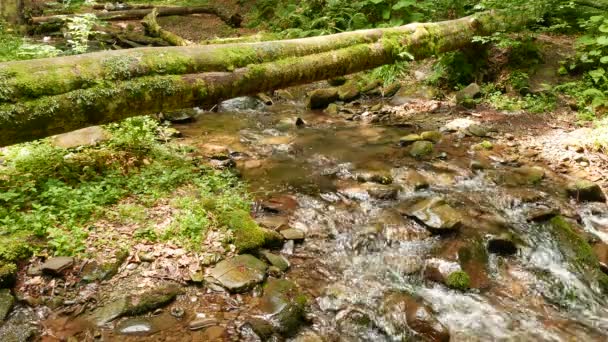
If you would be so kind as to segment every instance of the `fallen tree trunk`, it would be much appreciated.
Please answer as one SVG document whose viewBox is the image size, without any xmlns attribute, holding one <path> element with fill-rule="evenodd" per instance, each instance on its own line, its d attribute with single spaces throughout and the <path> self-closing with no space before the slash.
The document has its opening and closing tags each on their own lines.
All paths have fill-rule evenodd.
<svg viewBox="0 0 608 342">
<path fill-rule="evenodd" d="M 169 31 L 165 30 L 157 23 L 156 18 L 158 13 L 157 9 L 153 9 L 141 22 L 144 27 L 147 34 L 152 37 L 160 38 L 167 42 L 171 45 L 176 46 L 186 46 L 191 45 L 188 41 L 177 35 Z"/>
<path fill-rule="evenodd" d="M 112 3 L 106 3 L 104 4 L 94 4 L 91 8 L 98 10 L 117 11 L 121 10 L 140 9 L 150 9 L 155 7 L 155 5 L 149 4 L 135 4 L 123 3 L 116 5 Z"/>
<path fill-rule="evenodd" d="M 400 28 L 374 31 L 393 33 L 371 43 L 360 43 L 329 51 L 298 57 L 288 54 L 274 61 L 251 64 L 233 71 L 214 71 L 176 75 L 146 76 L 113 83 L 105 82 L 86 88 L 13 104 L 6 103 L 0 107 L 0 146 L 34 139 L 65 132 L 92 125 L 111 122 L 138 115 L 203 105 L 212 105 L 221 100 L 344 75 L 392 63 L 408 55 L 421 59 L 440 53 L 457 49 L 469 45 L 473 37 L 521 27 L 528 20 L 524 18 L 507 17 L 500 12 L 485 12 L 469 17 L 445 22 L 407 25 Z M 272 49 L 275 44 L 281 45 L 282 41 L 258 43 Z M 333 36 L 320 37 L 331 42 Z"/>
<path fill-rule="evenodd" d="M 243 18 L 238 14 L 234 14 L 228 13 L 222 9 L 214 6 L 206 5 L 208 6 L 178 7 L 156 7 L 158 10 L 158 16 L 188 15 L 193 14 L 212 14 L 217 16 L 224 22 L 233 27 L 240 27 Z M 98 19 L 107 21 L 118 20 L 137 20 L 142 19 L 152 11 L 149 7 L 142 9 L 137 9 L 101 12 L 94 13 Z M 45 24 L 62 22 L 66 19 L 66 15 L 53 15 L 53 16 L 31 17 L 31 24 Z"/>
</svg>

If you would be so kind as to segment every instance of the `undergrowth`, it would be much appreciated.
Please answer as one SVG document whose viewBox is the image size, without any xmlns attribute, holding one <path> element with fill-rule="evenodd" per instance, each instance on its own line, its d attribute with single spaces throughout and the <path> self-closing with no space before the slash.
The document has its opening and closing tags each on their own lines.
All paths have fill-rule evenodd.
<svg viewBox="0 0 608 342">
<path fill-rule="evenodd" d="M 158 141 L 160 134 L 165 128 L 150 118 L 136 117 L 107 127 L 112 134 L 109 140 L 96 146 L 67 149 L 56 147 L 48 139 L 14 146 L 0 150 L 0 224 L 0 236 L 7 239 L 18 235 L 20 241 L 44 241 L 43 245 L 56 254 L 69 255 L 82 254 L 85 250 L 85 240 L 92 231 L 96 220 L 100 218 L 113 219 L 125 223 L 146 221 L 146 207 L 153 206 L 158 199 L 168 196 L 178 188 L 184 186 L 193 187 L 197 193 L 195 197 L 182 199 L 176 207 L 177 212 L 175 222 L 163 238 L 176 241 L 191 249 L 199 249 L 207 230 L 211 228 L 227 228 L 219 218 L 234 213 L 249 212 L 249 197 L 242 183 L 227 171 L 222 172 L 209 169 L 194 162 L 183 147 Z M 217 204 L 213 208 L 203 205 L 203 201 L 211 201 Z M 129 203 L 116 204 L 126 197 L 130 199 Z M 156 238 L 152 232 L 148 236 L 140 234 L 142 238 Z M 108 210 L 118 212 L 108 216 Z"/>
</svg>

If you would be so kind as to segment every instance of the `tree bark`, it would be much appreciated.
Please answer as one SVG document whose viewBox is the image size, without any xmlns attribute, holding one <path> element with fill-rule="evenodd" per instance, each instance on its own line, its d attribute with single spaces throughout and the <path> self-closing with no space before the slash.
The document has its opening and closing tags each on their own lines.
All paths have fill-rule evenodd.
<svg viewBox="0 0 608 342">
<path fill-rule="evenodd" d="M 178 7 L 156 7 L 158 10 L 158 16 L 163 16 L 186 15 L 203 13 L 216 15 L 226 23 L 233 27 L 240 27 L 243 18 L 238 14 L 227 13 L 222 9 L 208 5 L 206 6 Z M 100 12 L 95 13 L 98 19 L 109 21 L 116 20 L 135 20 L 142 19 L 153 10 L 149 8 L 142 9 L 138 9 L 114 11 Z M 65 20 L 66 15 L 54 15 L 52 16 L 32 17 L 30 21 L 34 24 L 46 24 L 50 23 L 61 22 Z"/>
<path fill-rule="evenodd" d="M 106 82 L 91 82 L 81 89 L 67 91 L 16 103 L 6 103 L 0 106 L 0 146 L 7 145 L 69 131 L 88 126 L 116 121 L 132 116 L 203 105 L 212 105 L 221 100 L 330 78 L 353 73 L 392 63 L 408 55 L 421 59 L 467 46 L 473 37 L 519 28 L 527 22 L 526 16 L 508 16 L 501 12 L 486 12 L 456 20 L 435 23 L 415 24 L 389 29 L 370 30 L 298 40 L 246 44 L 258 48 L 256 56 L 258 63 L 249 63 L 234 70 L 213 70 L 207 62 L 205 67 L 180 69 L 181 74 L 133 77 L 122 81 Z M 90 55 L 46 59 L 44 65 L 53 64 L 67 66 L 79 61 L 89 61 L 84 71 L 91 67 Z M 190 60 L 197 61 L 227 45 L 215 46 L 210 45 L 203 47 L 173 48 L 177 51 L 196 51 L 204 54 Z M 10 62 L 0 66 L 0 71 L 17 65 L 24 66 L 23 62 Z M 161 48 L 152 48 L 146 51 L 157 56 L 167 50 Z M 263 58 L 257 55 L 268 51 L 276 52 Z M 99 56 L 107 56 L 110 52 L 97 55 L 92 61 L 99 61 Z M 36 82 L 44 84 L 44 78 L 37 77 Z M 302 49 L 293 50 L 303 42 Z M 306 49 L 306 43 L 315 42 Z M 0 78 L 0 90 L 4 89 Z M 311 52 L 304 56 L 302 51 Z M 370 37 L 377 37 L 369 43 Z"/>
<path fill-rule="evenodd" d="M 0 0 L 0 19 L 4 20 L 8 23 L 18 25 L 23 23 L 23 19 L 24 0 Z"/>
</svg>

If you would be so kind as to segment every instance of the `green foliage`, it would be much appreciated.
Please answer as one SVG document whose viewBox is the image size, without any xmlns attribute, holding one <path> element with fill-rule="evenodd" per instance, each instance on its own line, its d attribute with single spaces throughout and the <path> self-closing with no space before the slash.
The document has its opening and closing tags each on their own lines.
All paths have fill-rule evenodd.
<svg viewBox="0 0 608 342">
<path fill-rule="evenodd" d="M 586 110 L 593 113 L 605 112 L 608 108 L 608 15 L 594 16 L 586 20 L 580 22 L 581 27 L 587 31 L 585 35 L 578 39 L 577 44 L 578 55 L 576 60 L 568 66 L 570 70 L 580 69 L 584 70 L 583 91 L 577 96 L 580 104 L 583 104 Z"/>
<path fill-rule="evenodd" d="M 366 28 L 396 26 L 414 22 L 459 17 L 465 15 L 472 10 L 475 1 L 437 0 L 418 1 L 414 0 L 356 0 L 352 1 L 340 0 L 317 0 L 304 2 L 289 0 L 264 0 L 256 2 L 254 19 L 252 24 L 256 26 L 266 22 L 273 31 L 280 31 L 287 37 L 299 37 L 332 33 Z"/>
<path fill-rule="evenodd" d="M 465 86 L 475 81 L 480 77 L 479 72 L 487 63 L 487 51 L 484 49 L 473 49 L 461 51 L 451 52 L 441 55 L 433 67 L 433 71 L 427 82 L 431 85 L 449 88 L 455 88 Z"/>
<path fill-rule="evenodd" d="M 94 26 L 99 23 L 95 14 L 87 13 L 86 14 L 71 16 L 67 18 L 66 26 L 67 30 L 64 34 L 66 38 L 71 51 L 74 54 L 79 54 L 87 52 L 88 48 L 88 40 L 90 35 L 97 33 L 93 29 Z"/>
<path fill-rule="evenodd" d="M 169 146 L 157 143 L 151 146 L 149 138 L 154 135 L 158 125 L 146 122 L 144 131 L 139 125 L 129 126 L 134 122 L 153 120 L 140 118 L 116 124 L 112 140 L 97 147 L 84 147 L 73 151 L 52 146 L 47 140 L 12 146 L 3 152 L 4 165 L 0 167 L 0 223 L 3 235 L 25 234 L 48 238 L 50 247 L 60 253 L 73 254 L 83 251 L 82 242 L 87 235 L 86 223 L 97 213 L 103 212 L 103 207 L 117 202 L 126 195 L 158 196 L 195 177 L 192 166 L 186 161 L 185 156 Z M 143 140 L 150 153 L 144 157 L 131 151 L 140 151 Z M 138 131 L 134 138 L 131 131 Z"/>
<path fill-rule="evenodd" d="M 483 92 L 484 96 L 482 101 L 499 110 L 513 111 L 524 110 L 533 113 L 544 113 L 553 111 L 556 107 L 557 103 L 557 99 L 553 93 L 527 94 L 522 97 L 505 94 L 493 84 L 488 84 L 483 87 Z"/>
<path fill-rule="evenodd" d="M 37 58 L 52 57 L 58 56 L 62 51 L 50 45 L 33 43 L 28 40 L 17 36 L 10 31 L 2 21 L 0 21 L 0 62 L 4 62 L 14 60 L 20 60 Z"/>
<path fill-rule="evenodd" d="M 374 69 L 369 73 L 368 79 L 373 80 L 379 79 L 383 81 L 383 84 L 388 85 L 396 81 L 407 73 L 409 65 L 408 61 L 400 61 L 393 64 L 387 65 L 382 66 Z"/>
</svg>

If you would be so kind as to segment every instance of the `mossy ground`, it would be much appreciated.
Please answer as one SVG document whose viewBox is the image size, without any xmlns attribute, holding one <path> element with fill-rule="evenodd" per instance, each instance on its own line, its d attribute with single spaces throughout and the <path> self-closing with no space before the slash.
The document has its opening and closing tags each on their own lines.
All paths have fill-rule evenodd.
<svg viewBox="0 0 608 342">
<path fill-rule="evenodd" d="M 51 254 L 91 256 L 92 244 L 105 247 L 112 246 L 117 250 L 141 241 L 169 241 L 192 251 L 204 251 L 203 241 L 210 230 L 218 231 L 225 235 L 224 244 L 234 243 L 239 251 L 256 249 L 272 239 L 273 235 L 258 226 L 249 215 L 251 199 L 244 184 L 228 171 L 216 171 L 204 166 L 193 153 L 194 149 L 158 140 L 166 138 L 169 131 L 151 118 L 137 117 L 108 127 L 112 134 L 112 139 L 95 146 L 66 149 L 53 146 L 49 140 L 13 146 L 2 150 L 3 163 L 0 167 L 0 215 L 3 227 L 0 239 L 0 260 L 7 271 L 14 261 L 26 258 L 33 252 L 45 250 Z M 169 227 L 159 228 L 151 218 L 158 203 L 168 203 Z M 113 240 L 111 231 L 103 231 L 110 226 L 131 230 L 129 234 Z M 35 240 L 44 241 L 40 244 L 33 244 Z"/>
</svg>

